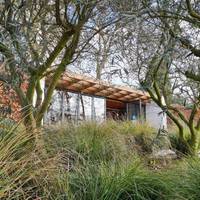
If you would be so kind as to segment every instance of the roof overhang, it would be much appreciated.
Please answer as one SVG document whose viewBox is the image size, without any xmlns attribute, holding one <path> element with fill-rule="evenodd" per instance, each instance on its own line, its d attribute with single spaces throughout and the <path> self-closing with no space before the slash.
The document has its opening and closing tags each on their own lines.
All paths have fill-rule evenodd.
<svg viewBox="0 0 200 200">
<path fill-rule="evenodd" d="M 140 100 L 145 103 L 150 101 L 150 97 L 148 93 L 140 90 L 136 90 L 129 87 L 120 86 L 114 85 L 112 85 L 106 82 L 95 79 L 90 78 L 83 75 L 78 74 L 70 72 L 65 72 L 62 76 L 58 82 L 56 86 L 56 89 L 61 90 L 65 90 L 75 92 L 79 92 L 83 94 L 96 96 L 103 97 L 120 101 L 129 102 L 138 101 Z M 48 85 L 49 84 L 51 80 L 51 76 L 48 76 L 46 80 L 46 84 Z"/>
</svg>

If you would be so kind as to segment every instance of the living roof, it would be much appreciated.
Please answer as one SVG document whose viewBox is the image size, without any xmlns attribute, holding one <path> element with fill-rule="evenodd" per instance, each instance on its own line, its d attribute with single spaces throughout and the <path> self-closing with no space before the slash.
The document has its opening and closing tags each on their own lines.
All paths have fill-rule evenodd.
<svg viewBox="0 0 200 200">
<path fill-rule="evenodd" d="M 150 97 L 148 93 L 140 90 L 133 89 L 129 87 L 122 86 L 112 85 L 106 82 L 88 77 L 86 76 L 66 71 L 62 76 L 58 82 L 56 86 L 56 89 L 61 90 L 65 90 L 75 92 L 79 92 L 83 94 L 90 95 L 98 96 L 101 97 L 105 97 L 111 99 L 127 102 L 131 102 L 141 100 L 142 102 L 146 102 L 150 100 Z M 51 76 L 50 75 L 46 80 L 46 84 L 50 84 Z"/>
</svg>

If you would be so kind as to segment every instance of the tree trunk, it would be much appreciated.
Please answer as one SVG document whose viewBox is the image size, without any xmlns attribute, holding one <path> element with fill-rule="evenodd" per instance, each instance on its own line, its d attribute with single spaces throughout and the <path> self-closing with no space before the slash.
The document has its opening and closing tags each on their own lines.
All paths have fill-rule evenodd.
<svg viewBox="0 0 200 200">
<path fill-rule="evenodd" d="M 85 113 L 85 108 L 82 94 L 81 93 L 80 99 L 82 108 L 83 116 L 83 120 L 87 119 L 86 118 Z"/>
<path fill-rule="evenodd" d="M 192 154 L 196 155 L 198 153 L 199 147 L 199 131 L 195 130 L 194 129 L 191 135 L 191 139 L 190 137 L 189 143 L 191 151 L 191 155 Z"/>
<path fill-rule="evenodd" d="M 37 129 L 36 128 L 36 121 L 34 116 L 33 113 L 32 109 L 28 109 L 30 110 L 24 110 L 23 113 L 23 122 L 27 132 L 33 133 L 33 130 Z"/>
</svg>

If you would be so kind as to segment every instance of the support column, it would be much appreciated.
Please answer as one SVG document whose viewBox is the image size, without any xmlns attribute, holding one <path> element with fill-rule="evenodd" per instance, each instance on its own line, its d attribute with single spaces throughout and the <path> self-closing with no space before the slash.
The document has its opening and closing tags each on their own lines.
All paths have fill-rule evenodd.
<svg viewBox="0 0 200 200">
<path fill-rule="evenodd" d="M 95 120 L 95 114 L 94 101 L 94 97 L 92 95 L 91 100 L 91 119 L 94 120 Z"/>
<path fill-rule="evenodd" d="M 80 113 L 80 95 L 78 92 L 76 102 L 76 117 L 75 115 L 76 122 L 78 122 Z"/>
<path fill-rule="evenodd" d="M 141 122 L 142 118 L 142 103 L 140 98 L 139 103 L 139 119 Z"/>
<path fill-rule="evenodd" d="M 129 114 L 129 103 L 126 103 L 126 119 L 129 120 L 130 119 Z"/>
<path fill-rule="evenodd" d="M 106 98 L 104 98 L 104 120 L 108 119 L 107 118 L 107 112 L 106 108 L 107 108 Z"/>
</svg>

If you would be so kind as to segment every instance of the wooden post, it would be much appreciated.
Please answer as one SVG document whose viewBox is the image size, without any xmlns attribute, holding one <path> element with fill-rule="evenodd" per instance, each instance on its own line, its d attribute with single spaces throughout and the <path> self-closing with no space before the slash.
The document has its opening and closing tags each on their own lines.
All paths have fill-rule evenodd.
<svg viewBox="0 0 200 200">
<path fill-rule="evenodd" d="M 76 102 L 76 114 L 75 119 L 76 117 L 76 122 L 78 122 L 79 118 L 80 111 L 79 106 L 80 108 L 80 95 L 78 92 Z"/>
<path fill-rule="evenodd" d="M 126 103 L 126 116 L 127 120 L 130 120 L 129 113 L 129 103 Z"/>
<path fill-rule="evenodd" d="M 142 103 L 140 98 L 139 103 L 139 119 L 141 122 L 142 118 Z"/>
<path fill-rule="evenodd" d="M 85 113 L 85 107 L 83 99 L 83 96 L 80 92 L 80 101 L 82 109 L 83 120 L 87 119 L 86 118 Z"/>
<path fill-rule="evenodd" d="M 144 122 L 146 122 L 146 104 L 145 102 L 144 109 Z"/>
</svg>

